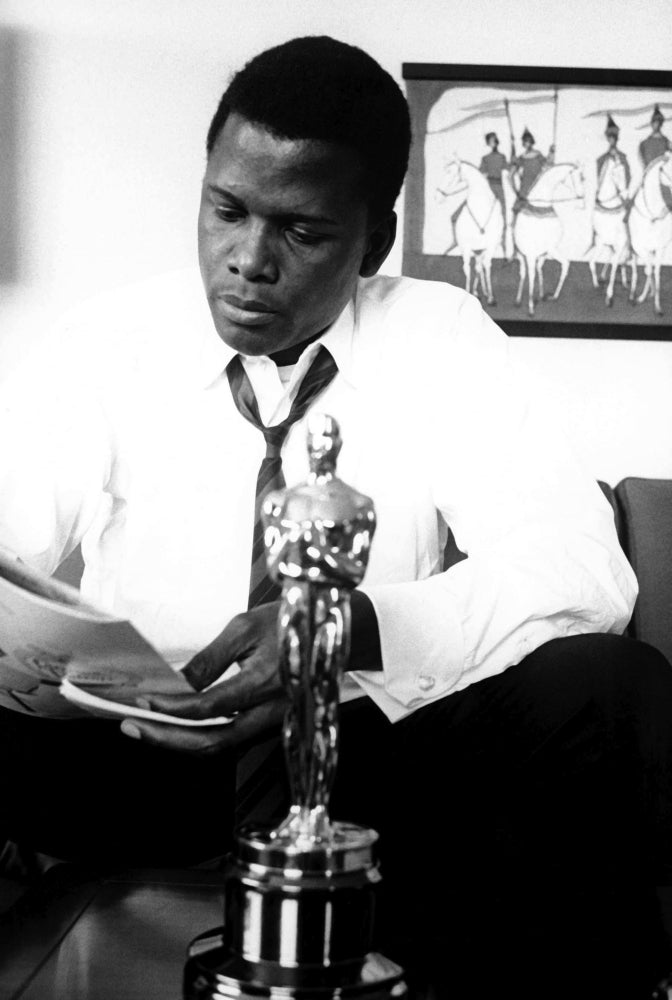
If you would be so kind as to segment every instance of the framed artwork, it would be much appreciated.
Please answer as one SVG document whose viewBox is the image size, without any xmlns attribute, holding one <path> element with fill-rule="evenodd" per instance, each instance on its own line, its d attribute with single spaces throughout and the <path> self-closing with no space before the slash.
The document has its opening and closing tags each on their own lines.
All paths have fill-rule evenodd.
<svg viewBox="0 0 672 1000">
<path fill-rule="evenodd" d="M 516 335 L 638 339 L 672 339 L 672 72 L 428 64 L 403 64 L 414 135 L 405 193 L 403 274 L 461 285 L 480 297 L 485 308 L 508 333 Z"/>
</svg>

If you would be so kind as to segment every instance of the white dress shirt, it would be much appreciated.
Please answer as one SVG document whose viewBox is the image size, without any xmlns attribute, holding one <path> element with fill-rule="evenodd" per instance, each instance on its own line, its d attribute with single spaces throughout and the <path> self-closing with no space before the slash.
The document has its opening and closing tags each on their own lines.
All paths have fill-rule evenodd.
<svg viewBox="0 0 672 1000">
<path fill-rule="evenodd" d="M 384 670 L 350 674 L 392 720 L 508 667 L 551 638 L 593 631 L 623 631 L 636 596 L 636 580 L 617 542 L 611 510 L 595 482 L 578 466 L 562 434 L 510 358 L 508 339 L 470 295 L 447 284 L 379 276 L 361 281 L 354 300 L 321 339 L 307 348 L 283 388 L 274 362 L 265 357 L 244 359 L 265 424 L 281 421 L 320 342 L 328 348 L 338 364 L 338 375 L 313 406 L 338 418 L 344 442 L 337 471 L 344 480 L 374 499 L 378 521 L 364 586 L 379 619 Z M 81 586 L 86 598 L 131 621 L 172 662 L 184 662 L 211 640 L 247 603 L 256 475 L 265 450 L 262 435 L 235 409 L 224 368 L 234 352 L 217 337 L 196 270 L 175 272 L 90 301 L 71 312 L 46 347 L 3 386 L 0 425 L 0 543 L 49 572 L 81 541 L 86 566 Z M 289 485 L 307 476 L 306 417 L 293 426 L 283 448 L 283 468 Z M 468 558 L 442 573 L 447 524 Z"/>
</svg>

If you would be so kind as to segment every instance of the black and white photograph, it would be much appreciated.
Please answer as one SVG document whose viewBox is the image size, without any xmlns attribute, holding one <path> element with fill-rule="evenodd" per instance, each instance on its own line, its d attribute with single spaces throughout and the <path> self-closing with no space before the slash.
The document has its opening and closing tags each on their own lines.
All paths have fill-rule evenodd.
<svg viewBox="0 0 672 1000">
<path fill-rule="evenodd" d="M 116 0 L 0 0 L 0 1000 L 672 1000 L 672 8 L 668 0 Z"/>
</svg>

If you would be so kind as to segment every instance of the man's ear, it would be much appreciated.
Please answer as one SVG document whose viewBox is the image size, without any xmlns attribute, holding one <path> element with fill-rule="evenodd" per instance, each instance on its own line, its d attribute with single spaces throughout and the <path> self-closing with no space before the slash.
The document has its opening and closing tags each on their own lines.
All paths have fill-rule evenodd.
<svg viewBox="0 0 672 1000">
<path fill-rule="evenodd" d="M 386 217 L 376 224 L 369 234 L 366 250 L 359 271 L 360 277 L 370 277 L 376 274 L 389 253 L 395 241 L 397 226 L 397 217 L 395 212 L 390 212 Z"/>
</svg>

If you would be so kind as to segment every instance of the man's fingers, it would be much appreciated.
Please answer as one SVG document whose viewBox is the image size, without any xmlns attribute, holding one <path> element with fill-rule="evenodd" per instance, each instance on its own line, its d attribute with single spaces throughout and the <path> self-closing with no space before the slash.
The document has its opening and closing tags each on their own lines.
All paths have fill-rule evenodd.
<svg viewBox="0 0 672 1000">
<path fill-rule="evenodd" d="M 238 716 L 230 723 L 217 726 L 187 727 L 154 722 L 136 718 L 125 719 L 121 727 L 124 734 L 164 748 L 204 755 L 219 753 L 253 740 L 271 728 L 277 728 L 284 716 L 284 705 L 280 702 L 262 704 Z"/>
<path fill-rule="evenodd" d="M 248 669 L 235 674 L 208 690 L 199 694 L 175 695 L 155 695 L 145 696 L 137 703 L 142 707 L 187 718 L 202 719 L 232 715 L 252 708 L 277 697 L 279 692 L 277 685 L 260 684 L 253 670 Z"/>
<path fill-rule="evenodd" d="M 182 673 L 190 685 L 197 691 L 201 691 L 209 686 L 217 680 L 230 664 L 226 659 L 225 652 L 220 656 L 217 651 L 221 647 L 218 643 L 219 638 L 198 653 L 183 668 Z"/>
<path fill-rule="evenodd" d="M 228 727 L 222 726 L 193 728 L 169 725 L 164 723 L 155 723 L 134 718 L 123 721 L 121 728 L 122 732 L 126 735 L 163 748 L 202 755 L 210 755 L 226 749 L 227 744 L 221 742 L 219 730 Z"/>
<path fill-rule="evenodd" d="M 280 726 L 284 718 L 287 706 L 285 698 L 271 701 L 260 704 L 249 710 L 239 714 L 227 728 L 231 730 L 229 737 L 231 744 L 239 745 L 254 740 L 261 734 L 268 730 L 276 728 Z"/>
<path fill-rule="evenodd" d="M 201 650 L 187 663 L 182 672 L 187 680 L 195 690 L 200 691 L 214 683 L 224 671 L 246 653 L 251 645 L 247 621 L 245 615 L 238 615 L 231 620 L 220 634 L 209 644 Z"/>
<path fill-rule="evenodd" d="M 262 660 L 266 657 L 270 657 L 276 666 L 278 653 L 277 646 L 277 625 L 280 602 L 270 602 L 247 612 L 234 616 L 219 635 L 207 646 L 195 655 L 184 668 L 183 673 L 188 682 L 198 691 L 210 686 L 235 662 L 241 666 L 257 652 L 263 651 Z"/>
<path fill-rule="evenodd" d="M 202 720 L 227 716 L 227 712 L 219 709 L 218 705 L 214 704 L 213 698 L 206 693 L 202 695 L 197 694 L 189 695 L 146 695 L 137 699 L 136 703 L 139 708 L 187 719 Z M 234 710 L 229 710 L 228 714 L 233 714 Z"/>
</svg>

